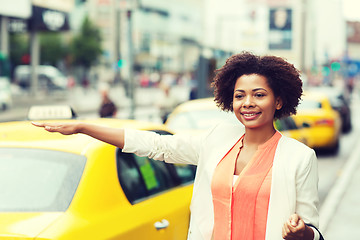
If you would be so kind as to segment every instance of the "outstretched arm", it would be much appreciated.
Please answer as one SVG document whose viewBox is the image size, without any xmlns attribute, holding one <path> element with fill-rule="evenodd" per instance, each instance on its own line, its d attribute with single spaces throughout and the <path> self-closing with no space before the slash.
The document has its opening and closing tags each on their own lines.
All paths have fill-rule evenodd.
<svg viewBox="0 0 360 240">
<path fill-rule="evenodd" d="M 70 135 L 80 133 L 88 135 L 99 140 L 113 145 L 122 149 L 124 146 L 124 129 L 106 127 L 97 125 L 80 122 L 62 123 L 43 123 L 31 122 L 35 126 L 44 128 L 47 132 L 56 132 L 60 133 L 64 135 Z"/>
</svg>

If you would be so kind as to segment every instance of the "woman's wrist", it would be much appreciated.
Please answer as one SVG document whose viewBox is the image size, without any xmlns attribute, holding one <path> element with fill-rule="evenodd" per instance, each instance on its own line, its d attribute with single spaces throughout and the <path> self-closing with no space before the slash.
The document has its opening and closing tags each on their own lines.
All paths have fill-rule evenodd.
<svg viewBox="0 0 360 240">
<path fill-rule="evenodd" d="M 81 122 L 80 122 L 76 124 L 75 127 L 75 131 L 73 132 L 78 133 L 86 134 L 85 125 L 87 125 Z"/>
</svg>

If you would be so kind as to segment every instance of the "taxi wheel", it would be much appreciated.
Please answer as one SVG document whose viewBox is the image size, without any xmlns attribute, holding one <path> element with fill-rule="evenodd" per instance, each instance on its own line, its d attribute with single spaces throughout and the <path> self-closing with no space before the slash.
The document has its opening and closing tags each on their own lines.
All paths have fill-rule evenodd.
<svg viewBox="0 0 360 240">
<path fill-rule="evenodd" d="M 1 110 L 3 111 L 7 110 L 8 106 L 7 108 L 7 104 L 3 103 L 1 105 Z"/>
<path fill-rule="evenodd" d="M 330 154 L 334 154 L 334 155 L 338 153 L 340 148 L 340 142 L 339 138 L 338 138 L 334 146 L 333 146 L 329 148 L 328 147 L 328 151 Z"/>
</svg>

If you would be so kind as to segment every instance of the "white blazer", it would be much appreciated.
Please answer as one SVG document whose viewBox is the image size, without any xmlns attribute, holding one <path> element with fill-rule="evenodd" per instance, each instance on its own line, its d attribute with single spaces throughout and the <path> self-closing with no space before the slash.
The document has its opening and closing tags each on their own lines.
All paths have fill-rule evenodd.
<svg viewBox="0 0 360 240">
<path fill-rule="evenodd" d="M 184 163 L 198 165 L 195 179 L 191 204 L 191 217 L 188 235 L 188 240 L 211 240 L 214 221 L 211 187 L 211 181 L 215 168 L 220 160 L 244 133 L 244 128 L 241 124 L 235 125 L 227 123 L 223 123 L 216 126 L 203 135 L 199 136 L 192 136 L 181 134 L 162 136 L 149 132 L 130 129 L 125 129 L 125 145 L 123 151 L 136 154 L 140 156 L 147 156 L 154 159 L 174 163 Z M 297 213 L 305 222 L 313 225 L 318 228 L 319 224 L 318 208 L 318 178 L 317 159 L 314 151 L 296 140 L 283 136 L 279 140 L 275 155 L 272 172 L 272 180 L 266 232 L 266 240 L 282 240 L 282 227 L 291 214 Z M 317 233 L 315 239 L 319 239 Z"/>
</svg>

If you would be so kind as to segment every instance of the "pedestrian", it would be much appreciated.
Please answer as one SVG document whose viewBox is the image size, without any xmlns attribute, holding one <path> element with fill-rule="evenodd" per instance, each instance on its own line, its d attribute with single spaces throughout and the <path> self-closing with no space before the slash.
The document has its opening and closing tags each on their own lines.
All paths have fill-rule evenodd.
<svg viewBox="0 0 360 240">
<path fill-rule="evenodd" d="M 110 101 L 105 102 L 101 104 L 99 111 L 99 116 L 102 118 L 111 118 L 116 117 L 117 111 L 116 105 L 110 100 Z"/>
<path fill-rule="evenodd" d="M 116 116 L 117 112 L 117 108 L 115 104 L 110 98 L 107 91 L 102 91 L 102 101 L 99 110 L 99 116 L 102 118 L 111 118 Z"/>
<path fill-rule="evenodd" d="M 259 56 L 244 51 L 229 58 L 224 66 L 217 70 L 213 82 L 215 101 L 222 110 L 233 112 L 241 124 L 220 123 L 203 135 L 176 134 L 172 136 L 160 136 L 153 132 L 128 129 L 114 129 L 80 122 L 70 123 L 32 123 L 36 126 L 43 127 L 50 132 L 59 132 L 65 135 L 79 133 L 86 134 L 120 148 L 124 151 L 168 162 L 198 165 L 194 183 L 188 240 L 224 240 L 228 239 L 255 240 L 277 240 L 281 239 L 300 240 L 323 239 L 317 228 L 319 224 L 318 207 L 318 182 L 317 159 L 314 151 L 300 142 L 282 135 L 274 127 L 273 120 L 295 113 L 302 94 L 302 84 L 298 70 L 282 58 L 274 56 Z"/>
<path fill-rule="evenodd" d="M 111 99 L 109 95 L 109 91 L 110 87 L 108 83 L 104 82 L 101 82 L 99 85 L 100 92 L 101 96 L 101 102 L 99 110 L 99 116 L 102 118 L 111 118 L 116 116 L 117 112 L 117 108 L 115 104 Z"/>
</svg>

